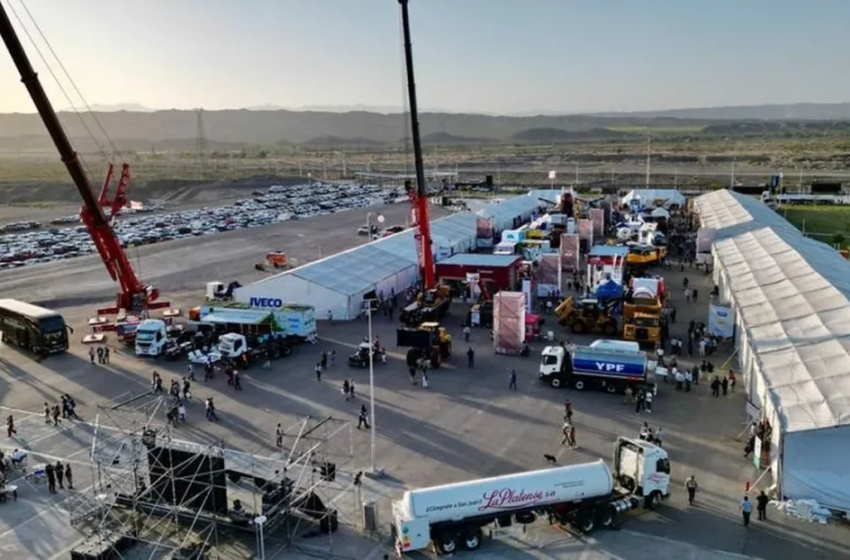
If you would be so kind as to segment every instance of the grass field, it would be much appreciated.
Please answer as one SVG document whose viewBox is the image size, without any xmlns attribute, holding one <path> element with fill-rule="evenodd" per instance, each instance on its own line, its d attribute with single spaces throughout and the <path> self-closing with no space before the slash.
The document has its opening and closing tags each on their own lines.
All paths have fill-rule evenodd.
<svg viewBox="0 0 850 560">
<path fill-rule="evenodd" d="M 850 248 L 850 207 L 844 206 L 810 206 L 802 207 L 784 206 L 779 211 L 789 222 L 809 236 L 832 245 L 840 240 L 836 236 L 841 236 L 841 248 Z"/>
</svg>

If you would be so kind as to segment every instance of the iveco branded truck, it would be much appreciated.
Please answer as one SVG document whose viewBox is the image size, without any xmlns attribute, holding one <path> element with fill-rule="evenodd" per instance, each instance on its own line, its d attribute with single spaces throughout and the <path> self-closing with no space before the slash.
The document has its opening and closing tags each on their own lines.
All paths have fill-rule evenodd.
<svg viewBox="0 0 850 560">
<path fill-rule="evenodd" d="M 619 514 L 641 507 L 654 508 L 670 493 L 670 463 L 665 450 L 651 443 L 620 437 L 614 447 L 613 472 L 603 460 L 407 491 L 401 500 L 393 502 L 393 536 L 398 555 L 427 548 L 432 541 L 441 554 L 452 554 L 460 549 L 473 550 L 480 548 L 484 527 L 502 528 L 533 523 L 537 517 L 544 517 L 552 524 L 571 525 L 586 533 L 592 532 L 596 527 L 611 527 Z"/>
<path fill-rule="evenodd" d="M 610 393 L 623 392 L 628 385 L 635 389 L 649 384 L 648 375 L 651 366 L 645 352 L 615 347 L 610 344 L 597 346 L 576 346 L 571 352 L 561 346 L 548 346 L 543 349 L 540 364 L 540 379 L 556 388 L 570 386 L 578 390 L 583 390 L 591 387 L 605 390 Z"/>
</svg>

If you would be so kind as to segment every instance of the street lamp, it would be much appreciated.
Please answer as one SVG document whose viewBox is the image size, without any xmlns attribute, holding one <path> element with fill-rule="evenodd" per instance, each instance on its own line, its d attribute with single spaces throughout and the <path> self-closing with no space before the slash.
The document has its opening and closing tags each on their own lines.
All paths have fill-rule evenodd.
<svg viewBox="0 0 850 560">
<path fill-rule="evenodd" d="M 259 544 L 258 548 L 259 556 L 260 560 L 265 560 L 264 545 L 264 541 L 263 528 L 264 524 L 267 520 L 267 516 L 261 515 L 254 518 L 253 522 L 259 529 Z"/>
<path fill-rule="evenodd" d="M 375 406 L 374 375 L 374 346 L 372 330 L 372 299 L 363 300 L 367 306 L 368 330 L 368 338 L 370 346 L 369 359 L 370 409 L 370 472 L 373 478 L 379 478 L 383 476 L 383 471 L 376 468 L 375 454 L 376 444 L 376 429 Z"/>
<path fill-rule="evenodd" d="M 371 240 L 373 236 L 371 226 L 371 218 L 374 216 L 379 224 L 383 224 L 386 218 L 382 214 L 373 212 L 367 212 L 366 220 L 367 224 L 368 236 L 369 240 Z"/>
</svg>

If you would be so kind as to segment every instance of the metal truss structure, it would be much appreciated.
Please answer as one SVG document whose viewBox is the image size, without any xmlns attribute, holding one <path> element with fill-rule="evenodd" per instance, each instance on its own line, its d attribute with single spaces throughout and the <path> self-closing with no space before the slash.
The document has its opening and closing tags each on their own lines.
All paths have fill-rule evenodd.
<svg viewBox="0 0 850 560">
<path fill-rule="evenodd" d="M 296 538 L 326 533 L 325 551 L 332 547 L 332 534 L 340 524 L 357 526 L 360 476 L 344 471 L 353 454 L 353 428 L 348 420 L 306 417 L 285 428 L 278 453 L 265 457 L 228 448 L 223 441 L 195 443 L 180 439 L 180 426 L 167 423 L 166 414 L 175 405 L 169 396 L 147 394 L 129 394 L 114 403 L 99 405 L 90 455 L 93 485 L 89 491 L 79 494 L 69 506 L 71 524 L 87 537 L 77 548 L 94 558 L 109 551 L 111 558 L 166 558 L 183 560 L 233 556 L 265 558 L 267 548 L 273 557 L 288 547 L 297 546 Z"/>
</svg>

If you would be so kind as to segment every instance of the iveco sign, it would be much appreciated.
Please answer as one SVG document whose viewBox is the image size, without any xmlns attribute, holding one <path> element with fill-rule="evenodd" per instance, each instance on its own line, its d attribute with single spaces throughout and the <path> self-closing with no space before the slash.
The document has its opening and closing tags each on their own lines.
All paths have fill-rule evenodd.
<svg viewBox="0 0 850 560">
<path fill-rule="evenodd" d="M 251 307 L 260 308 L 279 308 L 283 307 L 283 303 L 282 299 L 274 298 L 270 298 L 250 297 L 250 303 Z"/>
</svg>

